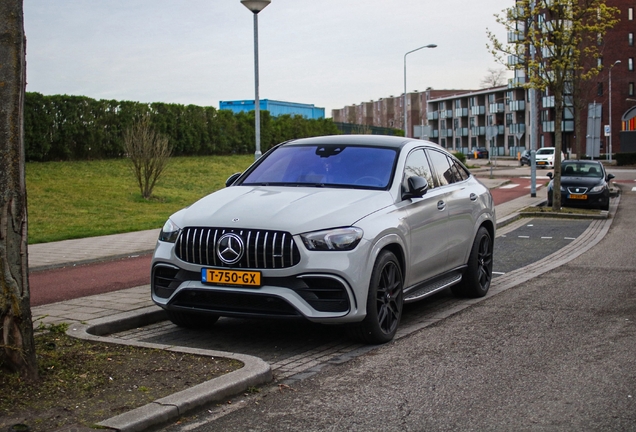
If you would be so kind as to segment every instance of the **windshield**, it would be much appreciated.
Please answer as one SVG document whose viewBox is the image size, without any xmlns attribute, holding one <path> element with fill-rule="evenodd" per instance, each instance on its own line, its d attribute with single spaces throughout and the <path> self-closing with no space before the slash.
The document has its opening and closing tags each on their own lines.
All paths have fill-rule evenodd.
<svg viewBox="0 0 636 432">
<path fill-rule="evenodd" d="M 554 154 L 554 149 L 549 149 L 544 148 L 537 150 L 536 154 L 541 155 L 550 155 Z"/>
<path fill-rule="evenodd" d="M 271 153 L 254 168 L 240 184 L 247 185 L 313 186 L 322 187 L 342 187 L 384 189 L 388 188 L 393 172 L 397 153 L 396 149 L 375 147 L 328 145 L 306 146 L 285 145 L 275 150 Z"/>
<path fill-rule="evenodd" d="M 603 176 L 602 171 L 599 165 L 595 163 L 587 163 L 583 162 L 575 163 L 568 162 L 563 164 L 561 168 L 561 175 L 568 177 L 587 177 L 602 178 Z"/>
</svg>

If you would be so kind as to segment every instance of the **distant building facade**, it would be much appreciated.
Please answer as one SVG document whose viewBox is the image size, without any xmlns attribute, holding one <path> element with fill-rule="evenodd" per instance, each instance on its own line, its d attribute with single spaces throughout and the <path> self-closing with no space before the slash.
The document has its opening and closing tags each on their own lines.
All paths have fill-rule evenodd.
<svg viewBox="0 0 636 432">
<path fill-rule="evenodd" d="M 290 116 L 300 115 L 309 119 L 320 119 L 325 117 L 325 108 L 316 107 L 312 104 L 306 104 L 273 100 L 265 99 L 260 99 L 259 104 L 260 110 L 268 110 L 271 116 L 276 117 L 283 115 L 292 115 Z M 241 112 L 255 111 L 255 100 L 236 100 L 234 101 L 220 101 L 220 110 L 230 110 L 236 113 Z"/>
<path fill-rule="evenodd" d="M 408 136 L 426 138 L 451 150 L 469 153 L 476 147 L 487 147 L 492 154 L 516 156 L 518 152 L 530 148 L 531 110 L 527 90 L 522 87 L 527 81 L 524 70 L 516 70 L 513 77 L 506 86 L 477 90 L 435 90 L 407 93 Z M 619 23 L 607 32 L 602 41 L 600 64 L 604 66 L 599 75 L 588 83 L 588 91 L 583 100 L 586 106 L 582 113 L 575 114 L 573 95 L 566 93 L 562 125 L 563 152 L 567 154 L 577 153 L 575 131 L 575 116 L 581 124 L 581 155 L 594 151 L 608 153 L 611 135 L 612 152 L 636 152 L 636 73 L 634 60 L 636 56 L 634 11 L 636 7 L 634 0 L 607 0 L 607 5 L 620 8 Z M 332 110 L 333 121 L 404 129 L 404 94 Z M 537 124 L 537 147 L 555 146 L 554 95 L 536 90 Z M 508 35 L 509 43 L 522 36 L 523 27 Z M 519 59 L 509 58 L 509 64 Z"/>
</svg>

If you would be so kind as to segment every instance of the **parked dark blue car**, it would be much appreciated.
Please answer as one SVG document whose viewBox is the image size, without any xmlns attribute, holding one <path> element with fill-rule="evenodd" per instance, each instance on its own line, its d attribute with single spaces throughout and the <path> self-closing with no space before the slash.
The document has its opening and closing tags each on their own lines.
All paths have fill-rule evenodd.
<svg viewBox="0 0 636 432">
<path fill-rule="evenodd" d="M 577 207 L 598 208 L 604 210 L 609 210 L 609 206 L 610 194 L 608 182 L 615 177 L 613 174 L 607 174 L 602 163 L 595 161 L 585 161 L 567 160 L 562 162 L 561 169 L 561 205 L 567 207 Z M 552 207 L 553 199 L 553 180 L 551 180 L 548 186 L 548 200 L 547 205 Z M 550 172 L 546 174 L 552 179 L 554 175 Z"/>
</svg>

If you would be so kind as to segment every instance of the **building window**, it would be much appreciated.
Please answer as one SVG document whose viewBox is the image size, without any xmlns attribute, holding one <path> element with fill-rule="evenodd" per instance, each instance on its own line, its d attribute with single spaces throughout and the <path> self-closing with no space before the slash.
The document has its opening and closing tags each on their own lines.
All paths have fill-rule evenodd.
<svg viewBox="0 0 636 432">
<path fill-rule="evenodd" d="M 629 71 L 633 71 L 634 69 L 634 60 L 633 58 L 629 58 L 628 61 L 628 69 Z"/>
<path fill-rule="evenodd" d="M 597 60 L 597 68 L 601 68 L 603 64 L 603 58 L 601 57 L 600 56 Z"/>
<path fill-rule="evenodd" d="M 629 84 L 628 91 L 628 95 L 630 96 L 634 96 L 634 82 L 630 82 Z"/>
<path fill-rule="evenodd" d="M 597 83 L 597 94 L 598 96 L 602 96 L 603 94 L 603 84 L 604 83 L 601 82 Z"/>
<path fill-rule="evenodd" d="M 631 8 L 628 8 L 628 20 L 632 21 L 633 19 L 633 8 L 629 7 Z"/>
<path fill-rule="evenodd" d="M 628 42 L 629 46 L 634 46 L 634 33 L 628 33 Z"/>
</svg>

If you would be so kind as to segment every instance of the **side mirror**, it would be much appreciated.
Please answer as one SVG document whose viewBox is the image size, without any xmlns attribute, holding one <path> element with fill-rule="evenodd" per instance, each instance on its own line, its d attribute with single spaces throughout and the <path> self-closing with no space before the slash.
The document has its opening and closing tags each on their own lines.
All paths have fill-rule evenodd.
<svg viewBox="0 0 636 432">
<path fill-rule="evenodd" d="M 553 178 L 553 174 L 552 172 L 548 172 L 546 175 L 551 179 Z"/>
<path fill-rule="evenodd" d="M 609 181 L 615 178 L 615 175 L 614 175 L 610 173 L 608 174 L 607 175 L 607 181 Z"/>
<path fill-rule="evenodd" d="M 230 186 L 240 177 L 241 173 L 239 172 L 232 174 L 226 181 L 225 185 L 228 187 Z"/>
<path fill-rule="evenodd" d="M 408 186 L 408 191 L 404 194 L 403 199 L 419 198 L 426 194 L 428 188 L 428 184 L 427 180 L 421 177 L 417 176 L 413 176 L 408 178 L 407 182 Z"/>
</svg>

